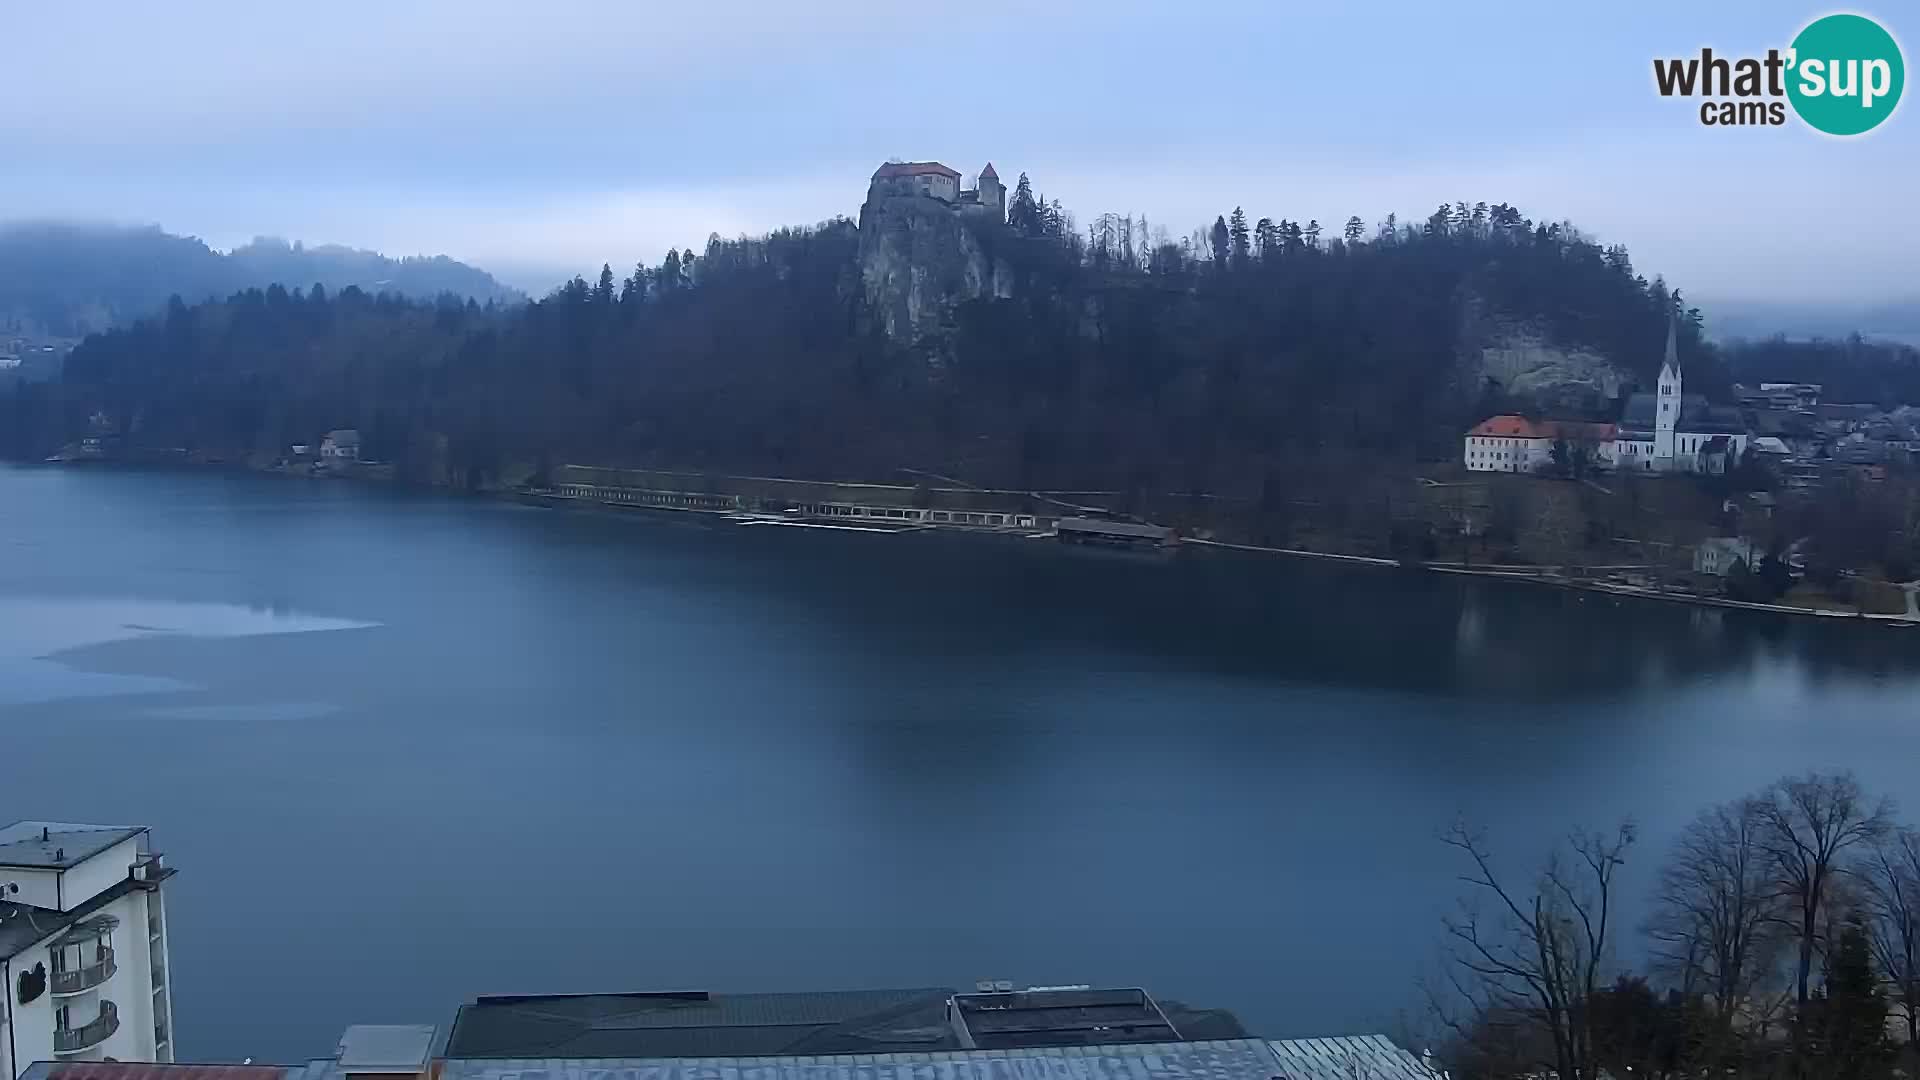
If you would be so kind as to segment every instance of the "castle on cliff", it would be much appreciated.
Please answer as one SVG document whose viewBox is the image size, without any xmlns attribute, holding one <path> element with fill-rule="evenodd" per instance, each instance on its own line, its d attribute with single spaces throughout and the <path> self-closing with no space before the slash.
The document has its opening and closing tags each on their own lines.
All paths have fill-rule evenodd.
<svg viewBox="0 0 1920 1080">
<path fill-rule="evenodd" d="M 896 196 L 921 196 L 940 200 L 959 213 L 986 216 L 997 223 L 1004 223 L 1006 218 L 1006 191 L 991 162 L 979 173 L 977 187 L 963 190 L 960 186 L 961 174 L 939 162 L 888 162 L 873 174 L 867 201 Z"/>
</svg>

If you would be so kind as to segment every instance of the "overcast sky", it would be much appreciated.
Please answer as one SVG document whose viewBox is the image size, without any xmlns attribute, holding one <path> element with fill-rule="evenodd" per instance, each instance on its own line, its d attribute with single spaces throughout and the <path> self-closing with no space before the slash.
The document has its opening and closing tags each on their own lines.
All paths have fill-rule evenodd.
<svg viewBox="0 0 1920 1080">
<path fill-rule="evenodd" d="M 1828 9 L 1771 0 L 1443 4 L 1122 2 L 928 3 L 451 0 L 41 3 L 1 0 L 7 56 L 0 100 L 0 214 L 149 222 L 228 248 L 259 234 L 465 259 L 538 293 L 568 274 L 659 259 L 666 247 L 856 213 L 872 169 L 887 158 L 939 159 L 970 176 L 990 159 L 1010 185 L 1021 170 L 1085 221 L 1104 211 L 1142 213 L 1180 235 L 1237 206 L 1274 219 L 1424 217 L 1439 200 L 1510 201 L 1535 218 L 1570 219 L 1696 297 L 1874 299 L 1920 293 L 1912 268 L 1920 236 L 1920 121 L 1910 103 L 1871 136 L 1841 142 L 1802 128 L 1706 129 L 1692 105 L 1653 93 L 1650 59 L 1693 52 L 1762 53 Z M 1864 8 L 1914 48 L 1920 13 L 1884 3 Z"/>
</svg>

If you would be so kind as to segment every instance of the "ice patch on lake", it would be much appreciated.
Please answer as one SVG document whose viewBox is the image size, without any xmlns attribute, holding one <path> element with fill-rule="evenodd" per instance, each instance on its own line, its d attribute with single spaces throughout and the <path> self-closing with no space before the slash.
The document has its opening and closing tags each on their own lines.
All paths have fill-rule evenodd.
<svg viewBox="0 0 1920 1080">
<path fill-rule="evenodd" d="M 231 604 L 85 598 L 0 597 L 0 707 L 81 697 L 188 690 L 191 685 L 169 678 L 94 673 L 75 670 L 57 660 L 58 654 L 85 647 L 132 639 L 165 636 L 213 639 L 368 628 L 379 624 Z"/>
</svg>

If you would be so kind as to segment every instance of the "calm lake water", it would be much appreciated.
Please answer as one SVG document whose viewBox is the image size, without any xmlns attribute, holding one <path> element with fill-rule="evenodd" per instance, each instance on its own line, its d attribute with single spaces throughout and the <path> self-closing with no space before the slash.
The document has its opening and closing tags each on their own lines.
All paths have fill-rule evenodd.
<svg viewBox="0 0 1920 1080">
<path fill-rule="evenodd" d="M 169 887 L 177 1026 L 183 1057 L 285 1060 L 326 1052 L 353 1022 L 441 1022 L 474 993 L 691 988 L 751 990 L 1014 981 L 1143 984 L 1162 996 L 1231 1009 L 1271 1037 L 1384 1029 L 1415 1000 L 1410 980 L 1429 965 L 1457 868 L 1434 834 L 1458 813 L 1487 825 L 1518 868 L 1571 826 L 1636 817 L 1645 830 L 1627 883 L 1637 896 L 1667 839 L 1697 808 L 1806 767 L 1846 767 L 1920 812 L 1920 635 L 1396 572 L 1194 552 L 1161 562 L 1018 541 L 728 526 L 714 521 L 547 511 L 491 502 L 244 474 L 0 469 L 0 817 L 148 823 L 180 874 Z"/>
</svg>

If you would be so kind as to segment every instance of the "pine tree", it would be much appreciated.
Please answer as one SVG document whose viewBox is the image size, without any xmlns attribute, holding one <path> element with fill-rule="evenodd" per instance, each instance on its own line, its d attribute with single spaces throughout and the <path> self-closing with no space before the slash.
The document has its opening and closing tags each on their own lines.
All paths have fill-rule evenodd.
<svg viewBox="0 0 1920 1080">
<path fill-rule="evenodd" d="M 1245 269 L 1249 263 L 1250 247 L 1250 232 L 1246 216 L 1242 208 L 1236 206 L 1229 218 L 1229 234 L 1232 267 L 1237 270 Z"/>
<path fill-rule="evenodd" d="M 593 303 L 610 306 L 613 302 L 615 297 L 615 287 L 614 278 L 609 264 L 604 263 L 594 290 Z"/>
<path fill-rule="evenodd" d="M 1023 171 L 1019 176 L 1008 209 L 1008 225 L 1019 235 L 1033 237 L 1045 235 L 1042 211 L 1035 198 L 1029 178 Z"/>
<path fill-rule="evenodd" d="M 1304 239 L 1305 247 L 1310 250 L 1318 250 L 1320 246 L 1321 227 L 1316 219 L 1310 221 L 1304 230 Z"/>
<path fill-rule="evenodd" d="M 1343 239 L 1350 246 L 1360 242 L 1364 231 L 1364 225 L 1361 219 L 1357 215 L 1349 217 L 1343 229 Z"/>
<path fill-rule="evenodd" d="M 1889 1074 L 1894 1052 L 1887 1034 L 1888 1006 L 1878 977 L 1872 965 L 1870 946 L 1864 925 L 1856 918 L 1848 922 L 1828 963 L 1823 989 L 1810 998 L 1800 1019 L 1800 1048 L 1813 1074 L 1838 1080 L 1876 1080 Z"/>
<path fill-rule="evenodd" d="M 681 260 L 678 252 L 670 248 L 657 275 L 656 281 L 661 292 L 666 293 L 676 290 L 682 282 Z"/>
<path fill-rule="evenodd" d="M 1217 216 L 1209 236 L 1213 265 L 1215 271 L 1224 271 L 1227 265 L 1230 236 L 1228 226 L 1224 216 Z"/>
<path fill-rule="evenodd" d="M 1254 257 L 1258 260 L 1263 261 L 1278 256 L 1277 233 L 1276 227 L 1271 218 L 1262 217 L 1254 224 L 1252 239 Z"/>
</svg>

